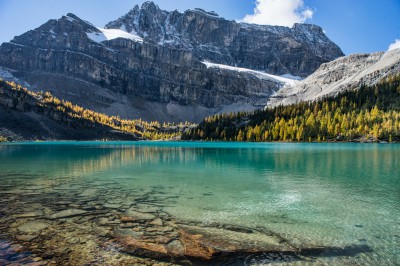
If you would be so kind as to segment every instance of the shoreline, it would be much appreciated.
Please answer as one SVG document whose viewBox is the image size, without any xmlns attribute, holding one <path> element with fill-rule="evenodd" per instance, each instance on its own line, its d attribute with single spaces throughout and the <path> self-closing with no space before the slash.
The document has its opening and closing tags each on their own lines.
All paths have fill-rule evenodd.
<svg viewBox="0 0 400 266">
<path fill-rule="evenodd" d="M 135 140 L 131 141 L 121 140 L 63 140 L 42 140 L 38 141 L 27 140 L 23 141 L 8 141 L 0 142 L 0 145 L 7 145 L 12 144 L 16 145 L 21 144 L 42 144 L 40 143 L 49 144 L 53 143 L 58 144 L 66 143 L 64 144 L 79 143 L 140 143 L 235 143 L 233 144 L 241 143 L 245 143 L 252 144 L 250 143 L 259 144 L 263 143 L 268 144 L 329 144 L 383 144 L 399 144 L 400 141 L 394 141 L 390 142 L 384 141 L 375 141 L 371 142 L 365 141 L 320 141 L 302 142 L 282 141 L 264 142 L 260 142 L 222 141 L 211 141 L 197 140 L 199 141 L 187 140 L 182 141 L 180 140 Z"/>
</svg>

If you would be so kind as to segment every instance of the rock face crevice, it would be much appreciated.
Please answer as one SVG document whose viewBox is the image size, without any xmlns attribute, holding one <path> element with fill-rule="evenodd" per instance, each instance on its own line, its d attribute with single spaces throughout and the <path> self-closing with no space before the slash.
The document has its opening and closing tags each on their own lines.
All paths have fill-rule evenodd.
<svg viewBox="0 0 400 266">
<path fill-rule="evenodd" d="M 293 28 L 244 24 L 226 20 L 213 13 L 199 9 L 189 10 L 183 13 L 163 11 L 151 2 L 145 2 L 140 9 L 138 5 L 124 16 L 106 25 L 106 29 L 100 29 L 72 14 L 68 14 L 57 20 L 51 20 L 38 28 L 16 37 L 10 42 L 2 44 L 0 48 L 0 65 L 13 71 L 14 75 L 25 80 L 36 88 L 51 90 L 57 96 L 73 102 L 80 100 L 87 93 L 69 85 L 82 81 L 96 100 L 88 99 L 82 103 L 83 107 L 127 118 L 139 118 L 163 121 L 189 120 L 198 121 L 207 115 L 224 110 L 226 106 L 235 106 L 228 110 L 259 108 L 264 105 L 270 96 L 284 85 L 273 79 L 262 79 L 253 73 L 221 68 L 208 68 L 203 62 L 209 62 L 255 70 L 277 75 L 288 73 L 299 76 L 306 76 L 311 73 L 323 63 L 342 55 L 341 50 L 325 36 L 321 28 L 317 26 L 297 23 Z M 200 111 L 195 114 L 182 115 L 189 107 Z M 55 82 L 52 78 L 61 76 L 68 78 L 67 82 Z M 178 108 L 166 108 L 172 103 Z M 103 95 L 107 95 L 107 101 L 102 101 Z"/>
</svg>

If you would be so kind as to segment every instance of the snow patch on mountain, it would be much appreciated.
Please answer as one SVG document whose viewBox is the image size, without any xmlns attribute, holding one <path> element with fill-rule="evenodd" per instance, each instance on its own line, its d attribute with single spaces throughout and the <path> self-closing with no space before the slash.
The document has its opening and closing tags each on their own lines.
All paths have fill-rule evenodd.
<svg viewBox="0 0 400 266">
<path fill-rule="evenodd" d="M 68 14 L 66 17 L 67 20 L 71 22 L 76 22 L 77 20 L 73 17 Z"/>
<path fill-rule="evenodd" d="M 299 76 L 295 76 L 288 73 L 287 74 L 281 75 L 281 77 L 294 80 L 301 81 L 303 78 Z"/>
<path fill-rule="evenodd" d="M 282 85 L 295 85 L 298 81 L 298 80 L 291 78 L 288 77 L 290 76 L 286 76 L 286 77 L 268 74 L 264 72 L 252 70 L 251 69 L 236 67 L 225 65 L 212 63 L 205 61 L 201 62 L 207 66 L 207 68 L 216 68 L 234 71 L 239 72 L 243 72 L 254 75 L 258 78 L 265 80 L 269 80 L 278 83 Z M 292 77 L 294 76 L 289 75 Z"/>
<path fill-rule="evenodd" d="M 98 28 L 99 32 L 92 32 L 86 33 L 89 38 L 94 41 L 98 43 L 105 41 L 114 39 L 119 38 L 129 39 L 133 41 L 143 43 L 143 38 L 142 38 L 138 36 L 119 29 L 108 29 Z"/>
<path fill-rule="evenodd" d="M 0 79 L 2 79 L 6 81 L 12 82 L 13 81 L 18 84 L 20 84 L 25 87 L 28 88 L 30 88 L 30 84 L 29 84 L 26 82 L 15 77 L 14 76 L 11 72 L 12 71 L 5 68 L 1 67 L 0 68 Z"/>
</svg>

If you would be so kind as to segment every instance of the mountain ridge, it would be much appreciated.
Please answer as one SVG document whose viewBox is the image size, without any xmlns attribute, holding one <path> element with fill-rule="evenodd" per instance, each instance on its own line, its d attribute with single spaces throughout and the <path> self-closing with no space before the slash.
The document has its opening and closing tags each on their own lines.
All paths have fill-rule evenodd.
<svg viewBox="0 0 400 266">
<path fill-rule="evenodd" d="M 222 19 L 211 13 L 206 14 L 202 11 L 189 11 L 185 13 L 162 11 L 153 4 L 147 3 L 141 12 L 138 29 L 146 29 L 147 35 L 127 33 L 135 37 L 125 38 L 118 37 L 121 32 L 112 30 L 110 25 L 102 29 L 70 13 L 57 20 L 51 20 L 36 29 L 16 37 L 11 41 L 0 46 L 0 66 L 11 70 L 14 76 L 31 84 L 33 90 L 46 88 L 58 97 L 81 105 L 86 108 L 131 119 L 140 118 L 151 121 L 173 121 L 177 122 L 187 120 L 197 122 L 206 116 L 225 111 L 252 110 L 263 107 L 270 96 L 282 87 L 281 83 L 270 80 L 260 79 L 253 73 L 205 66 L 203 62 L 207 60 L 211 63 L 237 67 L 244 67 L 248 63 L 237 64 L 219 60 L 212 51 L 220 41 L 235 42 L 236 57 L 240 59 L 239 53 L 250 61 L 252 57 L 256 61 L 247 65 L 252 70 L 265 72 L 268 66 L 272 75 L 288 74 L 296 75 L 311 72 L 321 63 L 343 54 L 339 48 L 329 40 L 326 49 L 334 51 L 328 57 L 319 61 L 312 49 L 302 49 L 310 43 L 304 31 L 308 26 L 296 26 L 296 32 L 304 32 L 296 39 L 288 34 L 289 28 L 267 26 L 252 26 Z M 157 32 L 159 22 L 148 19 L 153 11 L 160 16 L 165 13 L 175 18 L 174 29 L 187 29 L 188 39 L 183 39 L 181 44 L 166 43 L 161 45 L 148 33 Z M 203 46 L 195 44 L 202 49 L 187 50 L 183 45 L 191 36 L 204 41 Z M 243 33 L 238 37 L 231 34 L 239 30 Z M 299 69 L 298 73 L 289 73 L 288 69 Z M 213 37 L 218 39 L 214 46 Z M 286 67 L 277 67 L 287 63 Z M 314 31 L 320 31 L 316 26 Z"/>
<path fill-rule="evenodd" d="M 322 64 L 319 69 L 305 79 L 296 83 L 281 89 L 269 99 L 267 106 L 289 105 L 303 101 L 314 101 L 323 97 L 334 96 L 341 92 L 352 89 L 356 89 L 362 86 L 372 86 L 380 82 L 389 76 L 400 73 L 400 49 L 393 49 L 395 50 L 384 52 L 379 52 L 368 54 L 357 54 L 341 57 L 329 63 Z"/>
<path fill-rule="evenodd" d="M 22 86 L 14 81 L 11 82 L 0 79 L 0 139 L 6 139 L 12 141 L 41 140 L 135 140 L 175 139 L 179 136 L 179 132 L 191 126 L 187 124 L 174 125 L 166 124 L 162 125 L 156 122 L 147 122 L 140 120 L 124 120 L 118 117 L 112 117 L 86 109 L 67 101 L 58 99 L 48 92 L 33 92 Z"/>
<path fill-rule="evenodd" d="M 152 2 L 144 2 L 140 8 L 138 4 L 126 14 L 117 19 L 106 24 L 105 29 L 122 29 L 156 43 L 174 47 L 179 46 L 188 49 L 194 49 L 193 56 L 216 63 L 264 71 L 271 74 L 291 74 L 306 77 L 316 69 L 309 65 L 312 70 L 300 70 L 301 66 L 288 65 L 283 62 L 280 63 L 270 59 L 270 67 L 265 61 L 263 48 L 272 49 L 274 54 L 280 54 L 279 49 L 288 49 L 289 45 L 285 47 L 280 44 L 269 45 L 270 39 L 282 34 L 293 43 L 300 42 L 305 43 L 303 50 L 311 50 L 315 56 L 312 60 L 316 62 L 330 61 L 343 54 L 339 47 L 328 39 L 321 28 L 317 25 L 296 23 L 291 27 L 249 24 L 221 18 L 218 14 L 200 9 L 189 9 L 182 13 L 176 10 L 171 12 L 162 10 Z M 256 54 L 241 52 L 242 46 L 260 46 L 260 40 L 268 44 L 264 47 L 254 47 L 258 50 Z M 250 37 L 246 35 L 248 31 L 253 31 L 256 38 Z M 212 20 L 210 24 L 202 23 L 207 19 Z"/>
</svg>

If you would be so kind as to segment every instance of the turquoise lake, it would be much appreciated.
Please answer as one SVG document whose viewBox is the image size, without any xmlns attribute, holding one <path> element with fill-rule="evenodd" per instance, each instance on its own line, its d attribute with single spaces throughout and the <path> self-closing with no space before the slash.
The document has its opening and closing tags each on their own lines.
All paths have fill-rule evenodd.
<svg viewBox="0 0 400 266">
<path fill-rule="evenodd" d="M 45 143 L 17 143 L 0 145 L 0 174 L 1 218 L 9 224 L 2 233 L 0 240 L 20 243 L 13 228 L 19 226 L 17 218 L 10 218 L 10 208 L 19 201 L 29 207 L 23 212 L 47 211 L 51 213 L 80 204 L 85 201 L 78 198 L 91 197 L 90 204 L 96 207 L 107 202 L 111 209 L 129 209 L 129 195 L 155 191 L 168 200 L 158 202 L 155 206 L 178 221 L 193 222 L 204 225 L 223 224 L 242 226 L 248 228 L 265 228 L 298 246 L 314 246 L 346 248 L 351 247 L 362 247 L 358 252 L 313 256 L 306 262 L 300 259 L 285 262 L 263 259 L 262 254 L 244 262 L 244 264 L 263 265 L 340 265 L 352 263 L 356 265 L 400 265 L 400 144 L 341 144 L 325 143 L 319 144 L 251 143 L 165 142 L 66 142 Z M 62 207 L 46 204 L 56 190 L 64 202 L 70 197 L 80 202 L 66 203 Z M 43 219 L 44 215 L 32 215 L 31 220 Z M 96 199 L 103 202 L 96 205 Z M 61 199 L 55 198 L 53 204 Z"/>
</svg>

